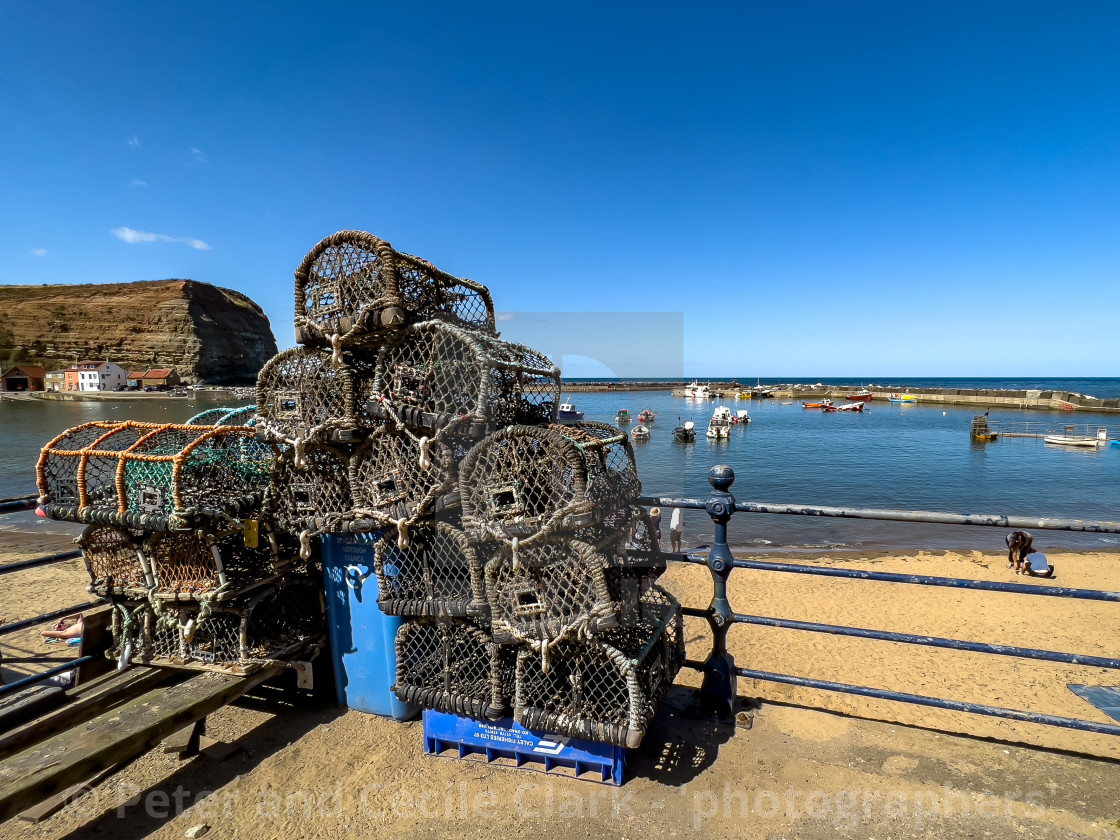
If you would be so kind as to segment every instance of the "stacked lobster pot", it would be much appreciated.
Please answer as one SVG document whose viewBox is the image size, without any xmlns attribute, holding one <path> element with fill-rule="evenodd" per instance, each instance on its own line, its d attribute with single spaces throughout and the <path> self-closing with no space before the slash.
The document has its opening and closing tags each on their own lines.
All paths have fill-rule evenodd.
<svg viewBox="0 0 1120 840">
<path fill-rule="evenodd" d="M 394 690 L 402 700 L 439 710 L 495 719 L 510 714 L 557 732 L 633 746 L 640 739 L 684 656 L 676 603 L 653 584 L 665 566 L 653 549 L 648 518 L 634 505 L 641 489 L 626 434 L 604 424 L 556 425 L 561 385 L 559 370 L 539 352 L 498 338 L 490 293 L 479 284 L 451 276 L 365 232 L 343 231 L 321 241 L 296 270 L 295 329 L 298 346 L 273 358 L 257 378 L 258 435 L 283 449 L 266 494 L 266 509 L 278 528 L 297 536 L 306 552 L 318 534 L 372 533 L 380 609 L 405 619 L 396 638 L 398 668 Z"/>
<path fill-rule="evenodd" d="M 324 629 L 322 602 L 307 563 L 299 557 L 297 544 L 261 519 L 262 498 L 280 451 L 276 445 L 257 440 L 248 410 L 216 409 L 180 425 L 131 422 L 93 422 L 68 430 L 43 447 L 37 467 L 41 511 L 48 517 L 87 524 L 78 541 L 91 579 L 90 591 L 109 599 L 113 608 L 114 652 L 122 668 L 131 662 L 245 673 L 320 642 Z M 300 613 L 274 609 L 275 602 L 300 598 Z"/>
</svg>

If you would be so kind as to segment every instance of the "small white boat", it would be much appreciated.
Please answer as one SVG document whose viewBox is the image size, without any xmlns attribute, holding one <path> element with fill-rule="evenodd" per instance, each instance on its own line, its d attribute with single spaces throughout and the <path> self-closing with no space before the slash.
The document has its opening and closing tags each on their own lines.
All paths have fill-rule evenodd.
<svg viewBox="0 0 1120 840">
<path fill-rule="evenodd" d="M 580 422 L 584 419 L 584 412 L 577 410 L 573 403 L 569 401 L 562 403 L 558 411 L 557 421 L 562 424 L 568 424 Z"/>
<path fill-rule="evenodd" d="M 747 424 L 751 422 L 751 418 L 747 410 L 736 410 L 736 422 L 739 424 Z"/>
<path fill-rule="evenodd" d="M 706 434 L 707 437 L 713 439 L 724 439 L 729 438 L 733 420 L 730 409 L 721 405 L 716 408 L 710 421 Z"/>
<path fill-rule="evenodd" d="M 1107 429 L 1099 428 L 1095 436 L 1089 435 L 1079 435 L 1074 433 L 1074 427 L 1067 427 L 1064 434 L 1046 435 L 1043 439 L 1045 443 L 1067 446 L 1088 447 L 1107 446 L 1109 442 Z"/>
<path fill-rule="evenodd" d="M 632 429 L 631 434 L 634 440 L 650 440 L 651 435 L 649 428 L 642 424 L 639 424 Z"/>
<path fill-rule="evenodd" d="M 694 380 L 693 382 L 685 386 L 684 392 L 686 398 L 695 399 L 707 399 L 711 397 L 709 389 L 706 384 L 701 384 Z"/>
<path fill-rule="evenodd" d="M 691 420 L 679 425 L 674 429 L 673 434 L 675 439 L 682 442 L 687 442 L 695 440 L 695 423 Z"/>
</svg>

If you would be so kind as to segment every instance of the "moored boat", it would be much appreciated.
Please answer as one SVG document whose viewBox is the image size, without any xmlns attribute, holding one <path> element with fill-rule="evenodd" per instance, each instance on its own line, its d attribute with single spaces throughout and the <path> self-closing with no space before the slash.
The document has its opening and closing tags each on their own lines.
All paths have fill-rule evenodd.
<svg viewBox="0 0 1120 840">
<path fill-rule="evenodd" d="M 559 408 L 557 416 L 557 421 L 562 424 L 568 424 L 580 422 L 584 419 L 584 412 L 577 410 L 573 403 L 569 402 L 563 402 Z"/>
<path fill-rule="evenodd" d="M 648 407 L 642 410 L 638 415 L 638 422 L 644 424 L 652 424 L 656 419 L 656 413 L 650 408 Z"/>
<path fill-rule="evenodd" d="M 620 426 L 631 424 L 631 416 L 626 408 L 619 410 L 616 416 L 616 424 Z"/>
<path fill-rule="evenodd" d="M 865 388 L 859 391 L 846 396 L 849 401 L 857 401 L 868 402 L 873 400 L 873 393 Z"/>
<path fill-rule="evenodd" d="M 802 404 L 804 409 L 821 409 L 832 406 L 833 403 L 831 399 L 824 399 L 818 402 L 805 402 Z"/>
<path fill-rule="evenodd" d="M 694 441 L 696 436 L 695 429 L 695 423 L 690 420 L 678 425 L 673 431 L 674 438 L 679 441 L 684 442 Z"/>
<path fill-rule="evenodd" d="M 716 408 L 710 421 L 706 434 L 708 438 L 716 439 L 729 438 L 730 432 L 733 420 L 730 409 L 721 405 Z"/>
<path fill-rule="evenodd" d="M 697 399 L 709 399 L 712 395 L 707 384 L 702 385 L 695 380 L 684 387 L 684 394 L 686 398 Z"/>
<path fill-rule="evenodd" d="M 631 434 L 634 440 L 649 440 L 651 436 L 650 430 L 644 424 L 639 424 L 632 429 Z"/>
<path fill-rule="evenodd" d="M 889 402 L 894 403 L 917 403 L 917 397 L 909 394 L 896 394 L 898 393 L 890 395 Z"/>
<path fill-rule="evenodd" d="M 747 424 L 751 422 L 751 418 L 748 411 L 740 409 L 736 411 L 734 420 L 738 424 Z"/>
<path fill-rule="evenodd" d="M 1109 444 L 1107 429 L 1099 427 L 1095 435 L 1083 434 L 1075 434 L 1075 427 L 1067 426 L 1064 434 L 1047 435 L 1043 437 L 1045 443 L 1065 446 L 1086 447 L 1103 447 Z"/>
</svg>

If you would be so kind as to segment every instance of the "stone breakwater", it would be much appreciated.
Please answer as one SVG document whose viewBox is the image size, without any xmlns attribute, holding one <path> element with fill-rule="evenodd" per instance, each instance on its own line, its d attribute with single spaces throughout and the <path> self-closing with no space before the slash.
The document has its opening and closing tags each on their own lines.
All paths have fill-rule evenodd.
<svg viewBox="0 0 1120 840">
<path fill-rule="evenodd" d="M 1120 398 L 1104 399 L 1067 391 L 1036 390 L 913 388 L 903 391 L 883 389 L 875 386 L 824 386 L 808 384 L 783 384 L 766 386 L 764 390 L 732 382 L 707 382 L 711 396 L 721 399 L 733 398 L 738 394 L 751 394 L 768 399 L 815 399 L 826 398 L 842 402 L 864 387 L 872 393 L 875 402 L 886 401 L 903 393 L 914 396 L 923 404 L 973 406 L 981 409 L 992 408 L 1051 411 L 1120 413 Z M 649 391 L 671 391 L 673 397 L 686 397 L 685 389 L 680 382 L 619 382 L 564 383 L 565 393 Z"/>
</svg>

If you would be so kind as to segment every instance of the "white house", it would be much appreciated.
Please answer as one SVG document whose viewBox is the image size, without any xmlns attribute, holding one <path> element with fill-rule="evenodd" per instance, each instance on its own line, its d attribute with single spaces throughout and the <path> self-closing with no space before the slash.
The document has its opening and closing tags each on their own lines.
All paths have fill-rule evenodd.
<svg viewBox="0 0 1120 840">
<path fill-rule="evenodd" d="M 116 364 L 109 361 L 100 362 L 94 361 L 87 361 L 76 364 L 71 370 L 77 373 L 77 391 L 114 391 L 118 386 L 127 386 L 127 372 Z"/>
</svg>

